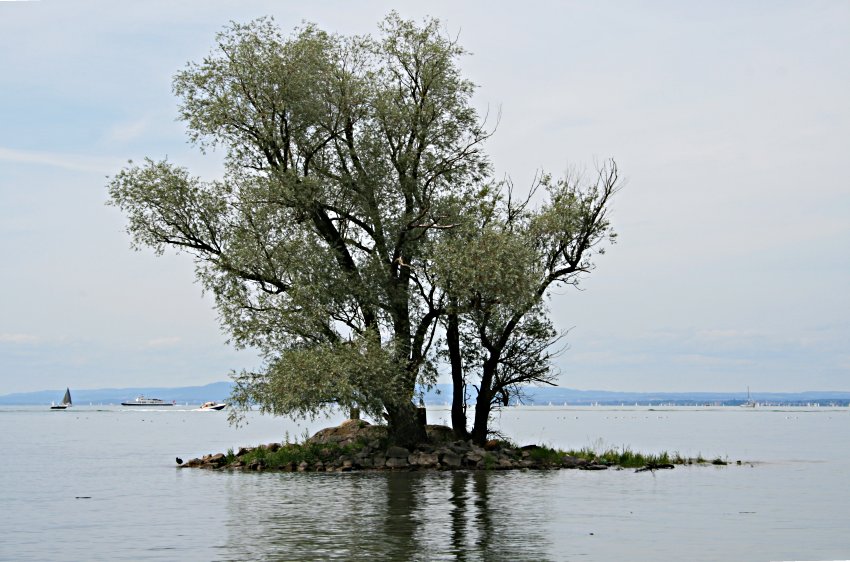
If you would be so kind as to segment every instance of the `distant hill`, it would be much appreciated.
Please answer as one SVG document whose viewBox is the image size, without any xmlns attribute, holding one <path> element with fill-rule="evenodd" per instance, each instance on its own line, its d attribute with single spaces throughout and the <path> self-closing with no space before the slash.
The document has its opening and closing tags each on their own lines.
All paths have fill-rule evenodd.
<svg viewBox="0 0 850 562">
<path fill-rule="evenodd" d="M 746 393 L 698 392 L 625 392 L 573 389 L 561 387 L 527 387 L 523 403 L 531 405 L 590 405 L 594 404 L 605 405 L 658 405 L 662 404 L 679 405 L 738 405 L 745 401 Z M 116 404 L 143 395 L 181 403 L 199 404 L 209 400 L 222 401 L 229 396 L 233 382 L 218 382 L 207 385 L 171 388 L 167 387 L 143 387 L 70 390 L 75 404 Z M 816 403 L 823 405 L 834 404 L 844 406 L 850 404 L 850 391 L 808 391 L 796 393 L 753 393 L 751 399 L 763 404 L 790 405 L 802 405 Z M 61 399 L 65 389 L 57 389 L 34 392 L 0 395 L 0 405 L 29 405 L 48 404 Z M 424 403 L 431 405 L 447 404 L 451 402 L 452 390 L 449 384 L 440 384 L 424 393 Z"/>
<path fill-rule="evenodd" d="M 746 401 L 746 393 L 712 392 L 627 392 L 573 389 L 562 387 L 526 387 L 525 395 L 521 403 L 531 405 L 594 405 L 658 405 L 662 404 L 677 405 L 739 405 Z M 832 404 L 846 406 L 850 403 L 850 391 L 808 391 L 795 393 L 782 393 L 768 392 L 752 393 L 751 399 L 762 404 L 801 405 L 817 403 L 824 405 Z M 425 403 L 430 404 L 451 403 L 452 389 L 451 385 L 439 385 L 425 394 Z M 511 402 L 514 406 L 517 402 L 512 398 Z"/>
</svg>

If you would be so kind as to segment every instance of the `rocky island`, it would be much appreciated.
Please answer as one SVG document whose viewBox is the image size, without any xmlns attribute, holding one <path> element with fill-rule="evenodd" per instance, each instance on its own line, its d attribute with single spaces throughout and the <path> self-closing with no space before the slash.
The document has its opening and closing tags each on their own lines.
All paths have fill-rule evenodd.
<svg viewBox="0 0 850 562">
<path fill-rule="evenodd" d="M 665 453 L 658 455 L 644 455 L 625 450 L 591 451 L 587 449 L 566 452 L 537 445 L 518 446 L 503 440 L 490 440 L 482 447 L 468 441 L 456 440 L 450 427 L 439 425 L 426 425 L 428 441 L 411 449 L 388 444 L 386 426 L 371 424 L 361 419 L 348 419 L 339 426 L 322 429 L 302 443 L 272 443 L 194 458 L 184 463 L 178 459 L 178 468 L 227 469 L 257 471 L 272 470 L 290 472 L 333 472 L 403 470 L 493 470 L 530 469 L 534 470 L 563 469 L 596 470 L 633 468 L 639 471 L 671 469 L 677 464 L 703 464 L 726 465 L 726 461 L 718 458 L 711 461 L 701 458 L 691 459 Z"/>
</svg>

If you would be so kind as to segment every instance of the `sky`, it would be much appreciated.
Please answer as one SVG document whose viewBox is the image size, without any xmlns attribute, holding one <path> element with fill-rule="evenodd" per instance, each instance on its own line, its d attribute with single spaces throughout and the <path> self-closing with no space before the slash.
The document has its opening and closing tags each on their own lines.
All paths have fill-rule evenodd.
<svg viewBox="0 0 850 562">
<path fill-rule="evenodd" d="M 0 1 L 0 394 L 66 387 L 184 386 L 226 380 L 229 372 L 258 366 L 256 354 L 232 349 L 220 329 L 210 296 L 201 294 L 189 256 L 131 250 L 121 211 L 107 205 L 106 181 L 131 159 L 166 158 L 206 178 L 221 173 L 220 152 L 204 156 L 188 142 L 171 89 L 171 77 L 189 61 L 198 61 L 212 49 L 214 35 L 227 24 L 271 15 L 286 32 L 306 20 L 339 34 L 372 33 L 390 9 L 407 18 L 437 17 L 471 54 L 460 62 L 466 76 L 478 85 L 474 101 L 481 114 L 501 115 L 495 136 L 486 144 L 497 174 L 527 187 L 537 172 L 593 171 L 597 162 L 615 158 L 626 184 L 613 203 L 612 223 L 620 236 L 580 287 L 556 291 L 550 308 L 569 348 L 555 360 L 562 387 L 634 391 L 762 391 L 850 390 L 850 185 L 846 172 L 850 143 L 850 11 L 848 2 L 426 2 L 162 1 Z"/>
</svg>

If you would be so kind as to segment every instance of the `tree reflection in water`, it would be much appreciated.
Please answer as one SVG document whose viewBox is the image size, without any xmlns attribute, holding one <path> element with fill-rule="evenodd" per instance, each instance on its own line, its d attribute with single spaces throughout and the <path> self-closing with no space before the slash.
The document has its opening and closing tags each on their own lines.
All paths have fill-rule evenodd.
<svg viewBox="0 0 850 562">
<path fill-rule="evenodd" d="M 545 560 L 551 556 L 551 541 L 546 537 L 545 526 L 534 522 L 547 511 L 542 505 L 535 515 L 522 505 L 523 487 L 546 486 L 540 474 L 456 471 L 452 472 L 417 472 L 322 474 L 232 474 L 225 487 L 229 496 L 228 538 L 220 547 L 223 559 L 300 560 L 330 559 L 347 560 Z"/>
</svg>

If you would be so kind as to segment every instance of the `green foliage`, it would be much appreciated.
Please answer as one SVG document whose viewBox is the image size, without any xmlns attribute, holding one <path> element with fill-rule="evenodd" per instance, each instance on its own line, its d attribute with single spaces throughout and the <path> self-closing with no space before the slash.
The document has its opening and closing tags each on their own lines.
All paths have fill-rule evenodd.
<svg viewBox="0 0 850 562">
<path fill-rule="evenodd" d="M 353 455 L 364 447 L 364 443 L 354 443 L 342 446 L 333 443 L 323 444 L 305 442 L 300 444 L 295 443 L 282 445 L 278 450 L 272 451 L 264 447 L 256 447 L 237 459 L 247 466 L 254 461 L 260 461 L 266 466 L 272 468 L 285 468 L 298 465 L 303 462 L 312 466 L 316 463 L 334 461 L 343 455 Z"/>
<path fill-rule="evenodd" d="M 563 451 L 558 450 L 547 447 L 539 447 L 529 450 L 529 458 L 534 461 L 543 464 L 547 464 L 556 465 L 562 462 L 567 453 Z"/>
</svg>

